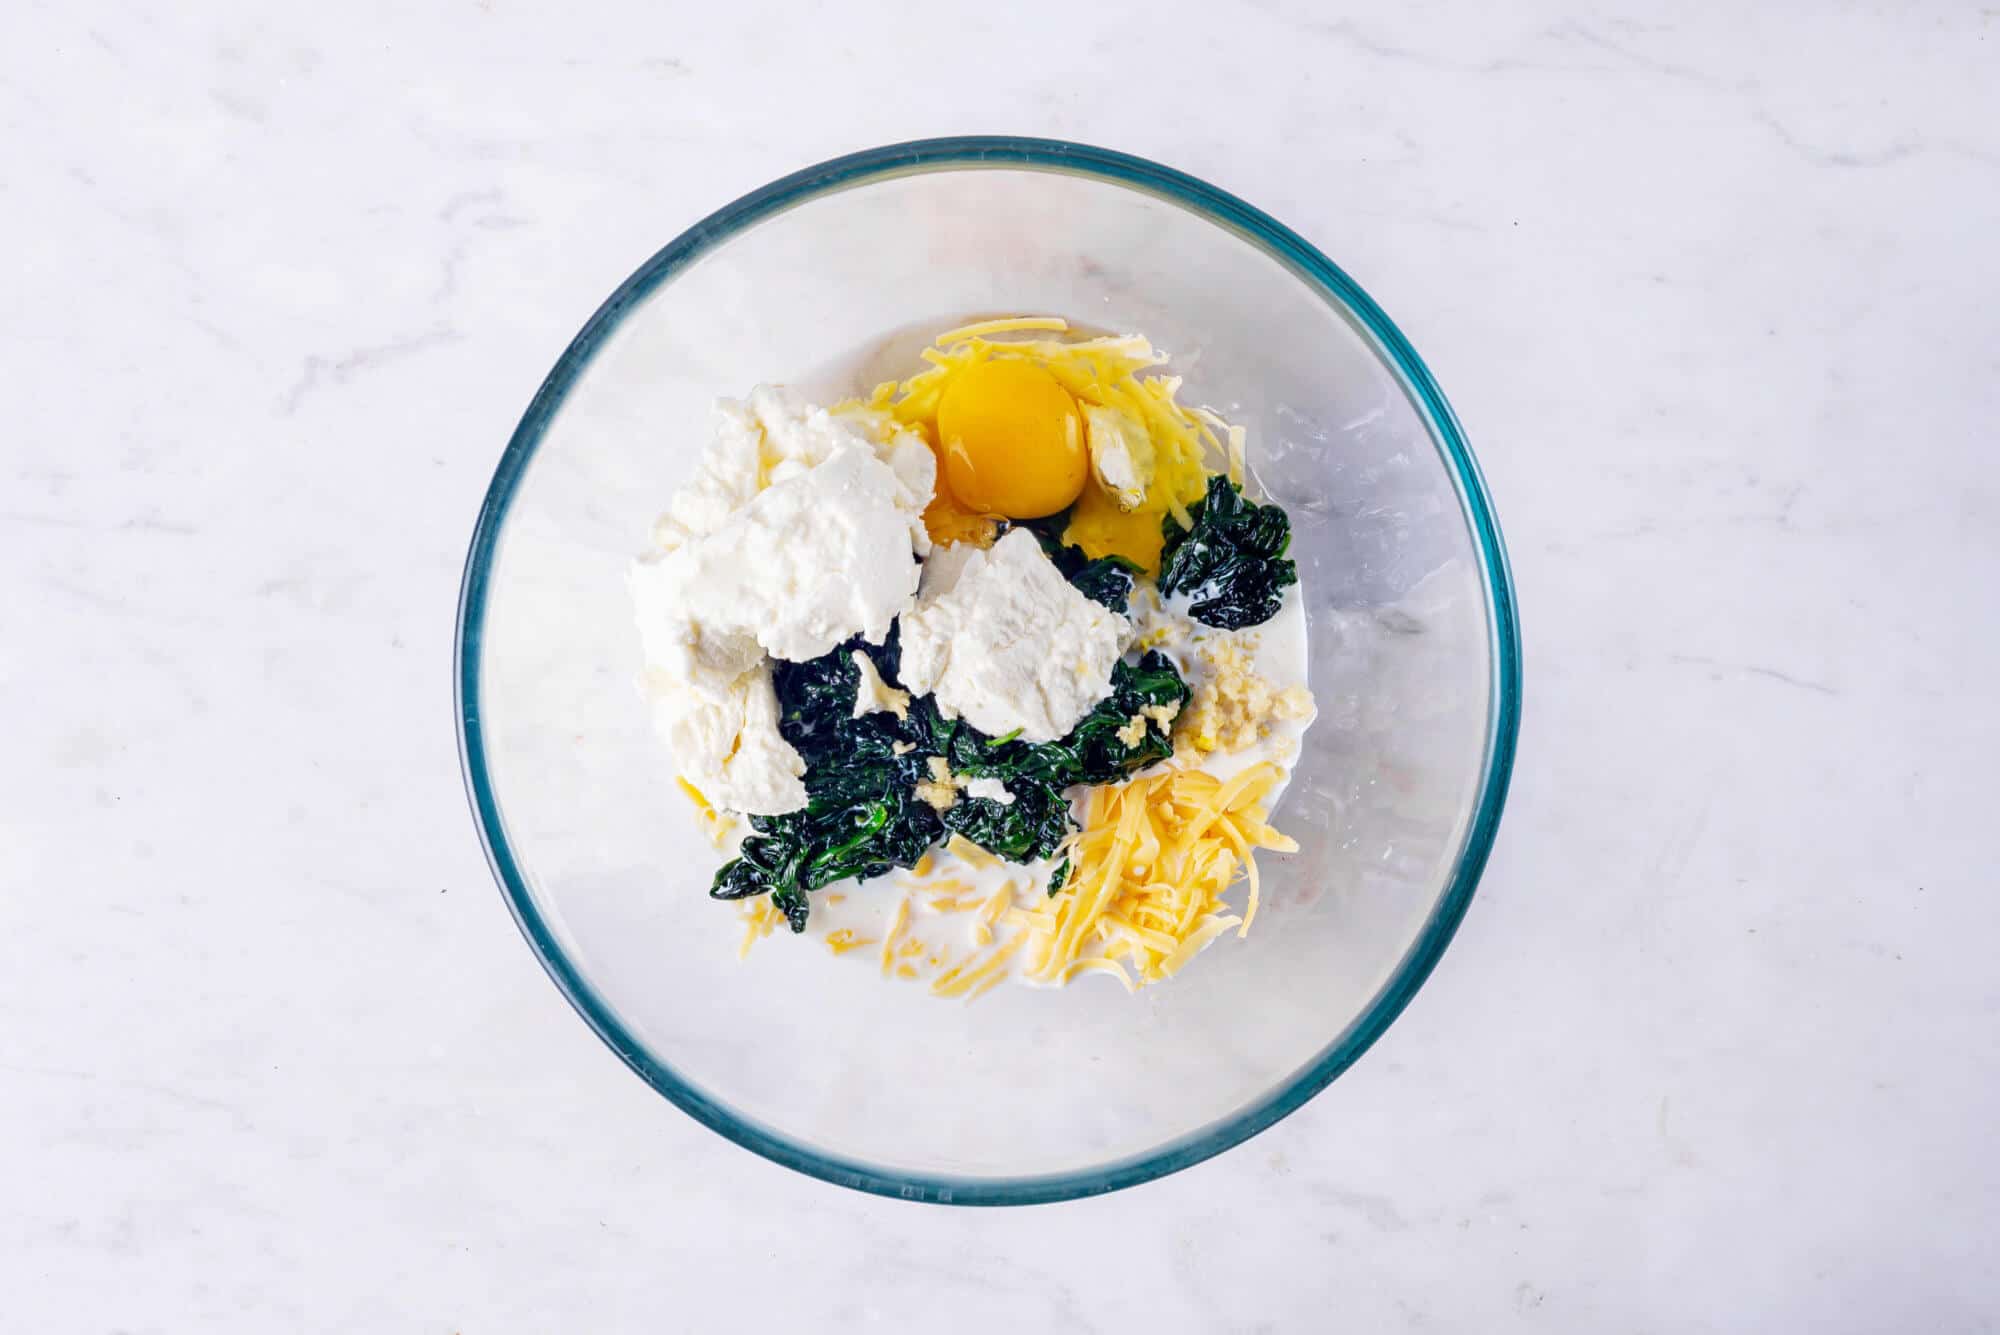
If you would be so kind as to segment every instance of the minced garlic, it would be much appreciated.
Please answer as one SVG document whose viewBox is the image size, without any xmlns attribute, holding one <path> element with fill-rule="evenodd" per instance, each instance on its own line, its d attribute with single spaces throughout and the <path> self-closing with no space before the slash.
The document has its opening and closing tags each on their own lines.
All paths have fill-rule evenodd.
<svg viewBox="0 0 2000 1335">
<path fill-rule="evenodd" d="M 1173 734 L 1177 744 L 1198 753 L 1241 751 L 1269 737 L 1273 722 L 1307 719 L 1314 711 L 1313 697 L 1303 685 L 1279 689 L 1253 668 L 1257 643 L 1255 636 L 1234 635 L 1211 637 L 1198 652 L 1205 671 L 1194 674 L 1192 698 L 1174 723 Z"/>
<path fill-rule="evenodd" d="M 925 802 L 941 813 L 949 810 L 958 802 L 959 789 L 947 762 L 942 756 L 928 757 L 927 763 L 931 778 L 914 784 L 914 792 L 917 799 Z"/>
</svg>

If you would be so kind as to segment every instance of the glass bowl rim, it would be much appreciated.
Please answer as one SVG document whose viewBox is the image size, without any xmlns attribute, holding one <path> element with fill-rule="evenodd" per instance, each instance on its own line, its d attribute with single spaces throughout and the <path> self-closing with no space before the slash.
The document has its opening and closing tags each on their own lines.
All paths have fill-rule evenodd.
<svg viewBox="0 0 2000 1335">
<path fill-rule="evenodd" d="M 828 160 L 767 184 L 698 221 L 651 257 L 614 291 L 570 342 L 537 391 L 505 449 L 483 501 L 463 569 L 455 636 L 454 686 L 460 759 L 467 796 L 491 870 L 522 933 L 553 982 L 608 1047 L 654 1089 L 699 1122 L 755 1154 L 827 1182 L 882 1196 L 959 1205 L 1012 1205 L 1054 1202 L 1120 1190 L 1191 1166 L 1244 1142 L 1296 1110 L 1352 1065 L 1395 1020 L 1431 973 L 1462 920 L 1489 856 L 1507 794 L 1518 734 L 1521 666 L 1515 597 L 1505 549 L 1482 476 L 1451 408 L 1424 363 L 1379 306 L 1343 271 L 1303 238 L 1262 211 L 1192 176 L 1139 157 L 1077 143 L 1011 136 L 956 136 L 881 146 Z M 742 1115 L 682 1077 L 635 1038 L 564 953 L 535 905 L 504 830 L 479 711 L 480 657 L 492 562 L 512 499 L 551 419 L 595 353 L 631 310 L 687 265 L 748 227 L 822 195 L 916 173 L 982 169 L 1052 171 L 1134 189 L 1184 208 L 1266 251 L 1322 297 L 1359 320 L 1403 381 L 1454 476 L 1476 544 L 1490 613 L 1491 710 L 1478 802 L 1446 890 L 1392 977 L 1344 1032 L 1284 1083 L 1227 1117 L 1133 1156 L 1078 1170 L 1022 1177 L 960 1177 L 889 1170 L 821 1151 Z"/>
</svg>

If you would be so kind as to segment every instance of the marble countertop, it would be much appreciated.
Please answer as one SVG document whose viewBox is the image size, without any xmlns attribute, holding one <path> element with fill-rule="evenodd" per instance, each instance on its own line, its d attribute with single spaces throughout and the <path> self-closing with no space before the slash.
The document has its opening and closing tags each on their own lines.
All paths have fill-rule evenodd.
<svg viewBox="0 0 2000 1335">
<path fill-rule="evenodd" d="M 11 11 L 0 61 L 0 301 L 10 418 L 0 461 L 0 1282 L 20 1331 L 465 1331 L 900 1328 L 944 1317 L 973 1330 L 1734 1331 L 1992 1330 L 2000 1319 L 2000 992 L 1994 758 L 2000 747 L 2000 12 L 1969 7 L 1679 7 L 1663 26 L 1594 6 L 1100 5 L 873 7 L 582 5 L 264 6 L 31 5 Z M 1111 1198 L 1019 1211 L 956 1211 L 871 1199 L 799 1177 L 730 1146 L 659 1099 L 591 1036 L 535 965 L 495 892 L 461 797 L 448 675 L 459 564 L 491 466 L 536 383 L 592 308 L 640 259 L 701 214 L 787 170 L 867 144 L 967 130 L 1073 137 L 1165 160 L 1265 206 L 1352 271 L 1420 347 L 1470 430 L 1510 539 L 1526 628 L 1527 710 L 1512 800 L 1486 881 L 1443 966 L 1382 1043 L 1303 1111 L 1219 1160 Z"/>
</svg>

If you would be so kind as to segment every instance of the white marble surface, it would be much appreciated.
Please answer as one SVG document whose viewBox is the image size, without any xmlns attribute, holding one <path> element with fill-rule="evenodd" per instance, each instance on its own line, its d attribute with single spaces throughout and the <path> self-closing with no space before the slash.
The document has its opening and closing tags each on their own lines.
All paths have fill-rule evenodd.
<svg viewBox="0 0 2000 1335">
<path fill-rule="evenodd" d="M 969 1330 L 1990 1331 L 2000 1319 L 2000 1083 L 1995 751 L 2000 751 L 2000 13 L 1967 5 L 1674 7 L 1670 24 L 1626 20 L 1606 6 L 1374 5 L 1330 19 L 1312 5 L 979 5 L 964 20 L 772 5 L 420 5 L 62 5 L 11 6 L 0 51 L 0 313 L 9 422 L 0 467 L 0 1324 L 23 1331 L 570 1331 L 899 1328 L 954 1312 Z M 1232 188 L 1302 230 L 1367 285 L 1427 355 L 1478 445 L 1511 541 L 1527 627 L 1528 709 L 1513 799 L 1484 888 L 1437 976 L 1362 1064 L 1277 1129 L 1198 1169 L 1109 1199 L 1008 1213 L 924 1209 L 833 1190 L 739 1152 L 660 1101 L 591 1037 L 535 966 L 492 886 L 460 797 L 448 673 L 458 566 L 491 464 L 539 377 L 604 293 L 682 225 L 780 172 L 865 144 L 970 129 L 1077 137 L 1156 157 Z"/>
</svg>

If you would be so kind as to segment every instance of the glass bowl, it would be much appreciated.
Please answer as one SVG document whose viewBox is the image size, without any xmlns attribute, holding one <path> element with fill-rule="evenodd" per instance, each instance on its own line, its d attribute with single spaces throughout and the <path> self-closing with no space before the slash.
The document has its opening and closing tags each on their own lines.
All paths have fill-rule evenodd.
<svg viewBox="0 0 2000 1335">
<path fill-rule="evenodd" d="M 1118 1189 L 1200 1161 L 1270 1126 L 1327 1085 L 1383 1033 L 1436 963 L 1471 898 L 1501 815 L 1517 730 L 1520 667 L 1512 597 L 1499 531 L 1461 429 L 1423 363 L 1374 302 L 1312 246 L 1260 211 L 1198 180 L 1146 161 L 1076 144 L 968 137 L 891 146 L 838 159 L 775 182 L 704 219 L 638 268 L 584 326 L 538 391 L 499 463 L 471 544 L 459 607 L 457 699 L 468 794 L 498 882 L 530 946 L 585 1020 L 635 1072 L 692 1116 L 747 1148 L 811 1175 L 870 1192 L 959 1204 L 1037 1203 Z M 1311 685 L 1321 708 L 1274 821 L 1302 845 L 1293 857 L 1265 856 L 1265 904 L 1248 939 L 1225 938 L 1173 980 L 1128 996 L 1113 979 L 1085 977 L 1064 990 L 1003 987 L 969 1005 L 943 1001 L 781 931 L 738 961 L 736 916 L 704 893 L 719 858 L 697 830 L 635 684 L 640 664 L 624 571 L 705 441 L 712 400 L 780 380 L 825 401 L 907 373 L 931 334 L 974 318 L 1057 313 L 1084 327 L 1141 332 L 1172 353 L 1183 396 L 1247 427 L 1255 481 L 1290 511 L 1307 606 Z"/>
</svg>

